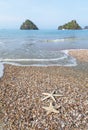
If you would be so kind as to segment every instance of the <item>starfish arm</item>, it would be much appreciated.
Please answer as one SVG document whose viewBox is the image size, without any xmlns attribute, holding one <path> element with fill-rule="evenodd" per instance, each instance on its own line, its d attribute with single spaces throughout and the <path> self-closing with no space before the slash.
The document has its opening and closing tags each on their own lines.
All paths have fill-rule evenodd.
<svg viewBox="0 0 88 130">
<path fill-rule="evenodd" d="M 51 94 L 54 94 L 55 90 L 53 90 Z"/>
<path fill-rule="evenodd" d="M 53 110 L 49 107 L 41 107 L 47 111 L 46 113 L 47 115 L 53 112 Z"/>
<path fill-rule="evenodd" d="M 41 93 L 44 95 L 51 95 L 48 93 Z"/>
<path fill-rule="evenodd" d="M 53 112 L 51 111 L 47 111 L 47 115 L 48 115 Z"/>
<path fill-rule="evenodd" d="M 50 106 L 48 107 L 50 107 L 52 112 L 57 113 L 59 113 L 59 111 L 55 109 L 53 105 L 52 106 L 52 102 L 50 102 Z"/>
<path fill-rule="evenodd" d="M 53 94 L 53 96 L 62 96 L 64 95 L 57 94 Z"/>
<path fill-rule="evenodd" d="M 54 102 L 56 102 L 55 98 L 52 96 L 51 97 Z"/>
<path fill-rule="evenodd" d="M 48 111 L 49 111 L 49 107 L 41 107 L 44 109 Z"/>
<path fill-rule="evenodd" d="M 55 109 L 53 109 L 54 114 L 55 113 L 59 113 L 59 111 Z"/>
<path fill-rule="evenodd" d="M 49 105 L 50 108 L 54 106 L 52 106 L 52 100 L 50 103 L 50 107 Z"/>
<path fill-rule="evenodd" d="M 41 100 L 43 101 L 47 99 L 51 97 L 50 96 L 46 96 L 46 97 Z"/>
</svg>

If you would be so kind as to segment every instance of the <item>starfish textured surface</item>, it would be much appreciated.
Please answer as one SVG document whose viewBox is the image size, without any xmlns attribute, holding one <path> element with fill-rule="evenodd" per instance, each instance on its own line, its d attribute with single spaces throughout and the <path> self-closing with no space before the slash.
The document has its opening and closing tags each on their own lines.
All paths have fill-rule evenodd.
<svg viewBox="0 0 88 130">
<path fill-rule="evenodd" d="M 49 107 L 41 107 L 47 111 L 47 115 L 53 112 L 54 113 L 59 113 L 59 111 L 55 109 L 55 108 L 52 104 L 52 103 L 51 101 Z"/>
<path fill-rule="evenodd" d="M 54 91 L 51 93 L 42 93 L 42 94 L 47 96 L 41 100 L 43 101 L 49 98 L 52 98 L 53 101 L 56 102 L 55 98 L 53 97 L 64 96 L 59 94 L 53 94 L 56 92 Z"/>
</svg>

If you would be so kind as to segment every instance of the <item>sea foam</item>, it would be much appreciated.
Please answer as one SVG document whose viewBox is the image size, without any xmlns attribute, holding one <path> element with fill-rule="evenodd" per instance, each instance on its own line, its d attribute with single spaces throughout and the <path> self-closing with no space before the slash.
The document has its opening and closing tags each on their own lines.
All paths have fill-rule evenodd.
<svg viewBox="0 0 88 130">
<path fill-rule="evenodd" d="M 0 62 L 14 62 L 27 61 L 53 61 L 62 60 L 68 57 L 66 56 L 68 55 L 65 55 L 59 58 L 55 58 L 47 59 L 0 59 Z"/>
<path fill-rule="evenodd" d="M 64 39 L 54 39 L 50 40 L 46 40 L 46 42 L 64 42 L 66 40 Z"/>
<path fill-rule="evenodd" d="M 1 62 L 0 64 L 0 79 L 3 75 L 4 71 L 4 66 Z"/>
<path fill-rule="evenodd" d="M 59 58 L 44 59 L 2 59 L 4 58 L 0 59 L 0 78 L 3 76 L 4 72 L 4 64 L 8 64 L 18 66 L 39 66 L 43 67 L 50 66 L 66 66 L 70 67 L 73 66 L 77 66 L 77 63 L 75 58 L 71 56 L 70 55 L 70 59 L 69 63 L 62 64 L 57 61 L 61 61 L 59 60 L 63 61 L 64 59 L 68 59 L 69 55 L 68 51 L 69 53 L 69 50 L 62 50 L 61 52 L 65 54 L 61 57 Z M 23 64 L 19 62 L 29 62 L 29 64 Z M 36 63 L 32 64 L 34 63 L 30 64 L 30 62 L 42 62 L 42 64 L 40 63 Z M 51 63 L 48 63 L 49 62 Z"/>
</svg>

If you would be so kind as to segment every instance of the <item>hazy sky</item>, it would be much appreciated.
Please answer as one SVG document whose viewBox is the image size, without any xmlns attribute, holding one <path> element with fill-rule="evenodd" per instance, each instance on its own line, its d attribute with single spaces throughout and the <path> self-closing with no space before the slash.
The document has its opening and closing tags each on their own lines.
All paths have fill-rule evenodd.
<svg viewBox="0 0 88 130">
<path fill-rule="evenodd" d="M 22 23 L 27 19 L 29 19 L 33 21 L 40 29 L 57 29 L 58 26 L 63 24 L 73 19 L 77 20 L 77 21 L 82 27 L 86 25 L 88 25 L 88 0 L 0 0 L 0 28 L 19 28 Z"/>
</svg>

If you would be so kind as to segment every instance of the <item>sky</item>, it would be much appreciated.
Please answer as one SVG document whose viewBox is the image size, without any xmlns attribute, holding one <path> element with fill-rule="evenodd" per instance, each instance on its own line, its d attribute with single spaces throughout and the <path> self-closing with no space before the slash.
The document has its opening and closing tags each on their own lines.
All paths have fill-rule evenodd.
<svg viewBox="0 0 88 130">
<path fill-rule="evenodd" d="M 19 29 L 22 23 L 27 19 L 31 20 L 32 22 L 36 24 L 39 29 L 57 29 L 58 27 L 59 26 L 64 24 L 72 20 L 75 20 L 83 27 L 87 25 L 88 25 L 88 0 L 0 0 L 0 28 L 13 28 L 13 29 L 17 28 Z"/>
</svg>

